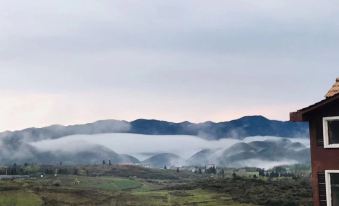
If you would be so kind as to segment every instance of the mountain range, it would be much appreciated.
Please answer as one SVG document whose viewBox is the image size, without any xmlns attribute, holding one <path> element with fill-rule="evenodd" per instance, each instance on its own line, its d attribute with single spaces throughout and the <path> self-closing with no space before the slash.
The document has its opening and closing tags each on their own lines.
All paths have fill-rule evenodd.
<svg viewBox="0 0 339 206">
<path fill-rule="evenodd" d="M 278 163 L 294 164 L 292 163 L 307 164 L 310 162 L 310 149 L 298 142 L 293 142 L 287 139 L 281 139 L 279 140 L 274 140 L 256 141 L 245 143 L 244 142 L 238 143 L 226 149 L 203 149 L 192 156 L 188 159 L 183 159 L 177 155 L 173 154 L 165 153 L 155 155 L 143 162 L 148 164 L 153 167 L 162 168 L 164 165 L 169 166 L 186 165 L 195 166 L 201 166 L 214 165 L 230 167 L 243 167 L 250 166 L 259 167 L 267 163 L 280 164 Z"/>
<path fill-rule="evenodd" d="M 198 123 L 184 122 L 178 123 L 156 120 L 139 119 L 132 122 L 115 120 L 103 120 L 92 123 L 67 126 L 57 125 L 41 128 L 29 128 L 17 131 L 9 131 L 0 133 L 0 138 L 10 142 L 17 142 L 23 139 L 28 139 L 31 141 L 36 141 L 46 139 L 54 139 L 66 136 L 78 134 L 89 134 L 112 133 L 129 133 L 153 135 L 190 135 L 197 136 L 208 139 L 234 138 L 241 139 L 252 136 L 273 136 L 293 138 L 303 136 L 308 136 L 308 125 L 305 123 L 285 121 L 270 120 L 262 116 L 246 116 L 235 120 L 216 123 L 210 121 L 202 123 Z"/>
<path fill-rule="evenodd" d="M 309 162 L 309 149 L 297 142 L 289 140 L 298 137 L 307 137 L 308 133 L 308 125 L 303 123 L 298 123 L 270 120 L 262 116 L 247 116 L 235 120 L 217 123 L 213 122 L 196 123 L 186 122 L 177 123 L 155 120 L 139 119 L 131 122 L 114 120 L 103 120 L 87 124 L 66 126 L 58 125 L 54 125 L 42 128 L 29 128 L 18 131 L 8 131 L 0 133 L 0 164 L 10 164 L 14 162 L 20 163 L 27 162 L 34 162 L 44 164 L 54 163 L 62 161 L 66 164 L 95 164 L 99 163 L 103 160 L 111 160 L 112 164 L 119 163 L 138 163 L 147 164 L 153 167 L 173 166 L 182 165 L 197 165 L 216 164 L 226 166 L 244 166 L 252 164 L 254 160 L 264 162 L 285 161 L 301 163 L 305 163 Z M 240 142 L 226 149 L 221 146 L 219 149 L 204 148 L 194 154 L 189 158 L 185 158 L 176 154 L 160 151 L 143 160 L 138 159 L 131 155 L 133 151 L 127 154 L 119 154 L 104 145 L 80 142 L 75 144 L 73 148 L 66 150 L 60 148 L 54 151 L 45 150 L 34 146 L 34 143 L 52 140 L 58 140 L 62 138 L 74 135 L 93 135 L 94 139 L 99 134 L 112 134 L 110 133 L 127 134 L 138 134 L 155 136 L 158 135 L 164 135 L 168 136 L 187 135 L 208 141 L 216 141 L 224 139 L 234 139 L 241 141 L 247 137 L 260 136 L 272 136 L 281 137 L 282 139 L 278 141 L 262 141 Z M 69 145 L 65 145 L 61 147 L 69 147 Z"/>
</svg>

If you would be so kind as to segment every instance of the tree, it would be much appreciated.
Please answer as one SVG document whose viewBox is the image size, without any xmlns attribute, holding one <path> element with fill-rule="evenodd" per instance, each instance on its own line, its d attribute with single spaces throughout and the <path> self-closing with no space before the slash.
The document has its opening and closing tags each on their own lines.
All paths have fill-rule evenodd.
<svg viewBox="0 0 339 206">
<path fill-rule="evenodd" d="M 167 170 L 167 166 L 165 164 L 164 169 L 165 170 Z"/>
<path fill-rule="evenodd" d="M 73 175 L 78 175 L 79 173 L 78 169 L 76 168 L 74 168 L 73 173 Z"/>
<path fill-rule="evenodd" d="M 109 160 L 109 165 L 112 165 L 111 160 Z"/>
<path fill-rule="evenodd" d="M 201 174 L 202 174 L 202 170 L 203 169 L 199 168 L 198 173 Z"/>
<path fill-rule="evenodd" d="M 14 163 L 11 169 L 11 175 L 17 175 L 17 165 L 18 164 Z"/>
<path fill-rule="evenodd" d="M 213 166 L 207 169 L 207 171 L 208 174 L 216 174 L 217 170 L 216 172 L 216 168 L 217 167 Z"/>
<path fill-rule="evenodd" d="M 26 174 L 35 174 L 39 173 L 40 169 L 41 169 L 40 166 L 32 164 L 33 165 L 27 165 L 29 166 L 25 167 L 23 172 Z"/>
<path fill-rule="evenodd" d="M 225 173 L 224 169 L 221 169 L 220 174 L 223 179 L 225 177 Z"/>
<path fill-rule="evenodd" d="M 232 175 L 233 178 L 235 179 L 237 176 L 235 172 L 233 172 Z"/>
<path fill-rule="evenodd" d="M 217 171 L 215 166 L 214 165 L 211 169 L 211 173 L 214 174 L 218 173 L 217 172 Z"/>
<path fill-rule="evenodd" d="M 265 176 L 265 170 L 263 169 L 258 169 L 259 175 L 260 176 Z"/>
<path fill-rule="evenodd" d="M 106 163 L 105 159 L 104 161 L 103 159 L 102 164 L 105 165 Z"/>
</svg>

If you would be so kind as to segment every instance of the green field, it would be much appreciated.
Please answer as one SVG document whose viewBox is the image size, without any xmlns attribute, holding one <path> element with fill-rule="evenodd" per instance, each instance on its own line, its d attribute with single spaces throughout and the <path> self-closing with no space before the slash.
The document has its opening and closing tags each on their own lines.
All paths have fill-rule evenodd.
<svg viewBox="0 0 339 206">
<path fill-rule="evenodd" d="M 201 190 L 168 190 L 164 189 L 160 190 L 153 190 L 160 185 L 153 184 L 137 179 L 136 180 L 130 179 L 106 177 L 61 176 L 63 177 L 47 177 L 43 179 L 20 181 L 12 181 L 7 184 L 7 191 L 0 192 L 0 206 L 21 206 L 44 205 L 97 205 L 130 206 L 134 205 L 147 206 L 161 206 L 184 205 L 201 206 L 250 205 L 248 204 L 241 204 L 234 202 L 230 196 L 223 195 L 212 192 Z M 76 179 L 79 181 L 78 184 L 74 184 Z M 5 185 L 3 181 L 1 185 Z M 2 190 L 6 190 L 3 186 Z"/>
<path fill-rule="evenodd" d="M 47 177 L 43 179 L 21 181 L 12 181 L 2 185 L 8 185 L 7 191 L 0 192 L 0 206 L 20 206 L 45 205 L 100 205 L 127 206 L 131 205 L 150 206 L 157 205 L 161 206 L 184 205 L 201 206 L 248 205 L 250 204 L 239 204 L 233 201 L 231 197 L 203 190 L 168 190 L 164 189 L 160 190 L 153 190 L 160 185 L 148 183 L 146 181 L 120 178 L 108 177 L 60 176 L 62 177 Z M 74 184 L 77 178 L 79 184 Z M 6 190 L 3 186 L 2 190 Z"/>
<path fill-rule="evenodd" d="M 228 205 L 241 206 L 250 205 L 252 204 L 247 204 L 235 203 L 230 196 L 219 194 L 198 189 L 198 190 L 174 191 L 170 191 L 148 192 L 141 192 L 131 193 L 139 199 L 140 205 L 160 205 L 162 206 L 181 205 L 208 206 L 221 206 Z"/>
<path fill-rule="evenodd" d="M 11 191 L 6 191 L 0 192 L 0 205 L 3 206 L 29 206 L 42 205 L 43 202 L 41 198 L 35 194 L 29 191 L 21 190 L 15 190 Z"/>
<path fill-rule="evenodd" d="M 129 172 L 134 171 L 134 176 L 130 177 L 126 177 L 126 173 L 113 169 L 113 173 L 109 175 L 105 167 L 102 174 L 98 176 L 74 175 L 48 175 L 42 178 L 38 177 L 21 180 L 0 180 L 0 206 L 31 206 L 35 205 L 52 206 L 68 205 L 77 206 L 92 206 L 96 205 L 109 206 L 229 206 L 243 206 L 270 205 L 289 206 L 310 205 L 311 199 L 310 185 L 304 181 L 285 179 L 267 180 L 248 178 L 212 178 L 208 176 L 197 176 L 184 172 L 179 173 L 169 170 L 165 171 L 157 170 L 146 174 L 144 169 L 140 167 L 140 174 L 138 168 L 134 167 Z M 97 173 L 100 168 L 92 169 Z"/>
</svg>

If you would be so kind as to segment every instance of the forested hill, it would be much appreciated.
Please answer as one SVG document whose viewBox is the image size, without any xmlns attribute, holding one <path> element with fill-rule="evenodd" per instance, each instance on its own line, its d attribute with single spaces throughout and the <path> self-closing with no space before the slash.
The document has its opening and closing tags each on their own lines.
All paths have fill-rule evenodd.
<svg viewBox="0 0 339 206">
<path fill-rule="evenodd" d="M 299 123 L 284 121 L 270 120 L 262 116 L 246 116 L 239 119 L 223 122 L 216 123 L 214 122 L 195 123 L 187 122 L 176 123 L 154 120 L 148 120 L 142 119 L 136 120 L 130 123 L 131 125 L 130 132 L 141 134 L 152 134 L 173 135 L 177 134 L 194 135 L 200 136 L 212 139 L 231 138 L 237 138 L 242 139 L 251 136 L 271 136 L 288 137 L 292 138 L 297 137 L 304 137 L 308 136 L 308 125 L 305 123 Z"/>
<path fill-rule="evenodd" d="M 77 125 L 66 126 L 58 125 L 54 125 L 42 128 L 30 128 L 18 131 L 0 133 L 0 138 L 5 141 L 14 143 L 23 139 L 31 141 L 35 141 L 45 139 L 53 139 L 65 136 L 79 134 L 119 133 L 129 133 L 157 135 L 194 135 L 210 139 L 234 138 L 241 139 L 251 136 L 274 136 L 294 138 L 295 137 L 308 137 L 308 125 L 305 123 L 297 123 L 285 121 L 270 120 L 262 116 L 246 116 L 239 119 L 223 122 L 210 122 L 198 123 L 184 122 L 178 123 L 156 120 L 139 119 L 131 122 L 114 120 L 103 120 L 92 123 Z"/>
</svg>

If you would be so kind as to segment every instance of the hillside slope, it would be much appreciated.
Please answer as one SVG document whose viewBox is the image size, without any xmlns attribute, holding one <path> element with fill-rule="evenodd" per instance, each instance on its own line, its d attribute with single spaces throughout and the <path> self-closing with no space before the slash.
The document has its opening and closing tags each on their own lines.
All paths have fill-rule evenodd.
<svg viewBox="0 0 339 206">
<path fill-rule="evenodd" d="M 114 120 L 103 120 L 92 123 L 77 125 L 66 126 L 58 125 L 54 125 L 42 128 L 28 128 L 23 130 L 11 132 L 11 131 L 0 133 L 0 138 L 7 143 L 17 144 L 21 141 L 37 141 L 47 139 L 54 139 L 66 136 L 78 134 L 89 134 L 112 133 L 132 133 L 139 134 L 162 135 L 192 135 L 210 139 L 234 138 L 241 139 L 251 136 L 274 136 L 294 138 L 295 137 L 308 137 L 308 125 L 304 123 L 284 122 L 285 121 L 270 120 L 262 116 L 247 116 L 235 120 L 224 122 L 215 123 L 213 122 L 195 123 L 187 122 L 176 123 L 156 120 L 151 120 L 141 119 L 130 122 Z"/>
</svg>

